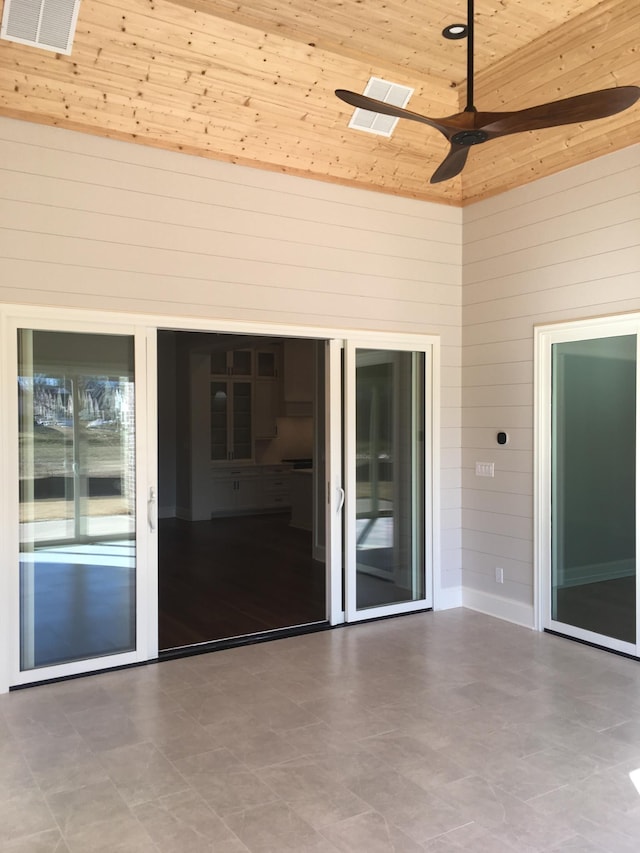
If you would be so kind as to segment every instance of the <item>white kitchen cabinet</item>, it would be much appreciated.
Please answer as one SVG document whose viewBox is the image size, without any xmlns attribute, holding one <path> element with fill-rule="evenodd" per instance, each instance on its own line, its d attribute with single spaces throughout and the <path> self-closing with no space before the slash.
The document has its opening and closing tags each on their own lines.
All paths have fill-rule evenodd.
<svg viewBox="0 0 640 853">
<path fill-rule="evenodd" d="M 254 369 L 254 376 L 258 379 L 270 380 L 274 382 L 278 380 L 281 371 L 280 366 L 280 355 L 281 347 L 275 346 L 258 348 L 255 352 Z"/>
<path fill-rule="evenodd" d="M 290 481 L 291 473 L 288 467 L 284 466 L 272 466 L 264 470 L 263 475 L 263 487 L 262 491 L 263 505 L 263 509 L 276 509 L 280 508 L 285 509 L 289 507 L 291 503 L 290 490 Z"/>
<path fill-rule="evenodd" d="M 222 466 L 213 468 L 211 478 L 210 512 L 212 516 L 238 515 L 254 513 L 269 512 L 288 508 L 290 504 L 289 485 L 290 468 L 284 465 L 248 465 L 230 467 Z"/>
<path fill-rule="evenodd" d="M 262 487 L 260 471 L 257 465 L 237 468 L 213 469 L 211 483 L 211 515 L 238 515 L 252 511 L 259 511 L 262 504 Z"/>
<path fill-rule="evenodd" d="M 253 373 L 253 353 L 251 349 L 238 349 L 236 350 L 213 350 L 210 355 L 211 376 L 219 376 L 250 377 Z"/>
<path fill-rule="evenodd" d="M 254 438 L 258 440 L 275 438 L 277 434 L 277 419 L 280 412 L 280 360 L 281 346 L 276 346 L 257 348 L 254 354 L 254 380 L 253 384 L 254 392 L 253 400 L 254 404 Z"/>
<path fill-rule="evenodd" d="M 282 389 L 284 408 L 284 414 L 288 416 L 311 416 L 313 412 L 314 380 L 315 372 L 315 342 L 311 340 L 297 339 L 288 339 L 283 342 L 283 385 Z"/>
<path fill-rule="evenodd" d="M 254 439 L 270 439 L 277 436 L 277 420 L 279 412 L 279 385 L 271 380 L 259 379 L 254 380 L 253 386 L 254 390 Z"/>
</svg>

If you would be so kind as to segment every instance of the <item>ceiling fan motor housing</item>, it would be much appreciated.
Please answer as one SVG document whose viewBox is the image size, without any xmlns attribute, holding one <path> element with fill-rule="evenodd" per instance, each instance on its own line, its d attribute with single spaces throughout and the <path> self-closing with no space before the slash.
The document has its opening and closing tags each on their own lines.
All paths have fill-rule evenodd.
<svg viewBox="0 0 640 853">
<path fill-rule="evenodd" d="M 470 130 L 464 130 L 456 133 L 450 137 L 450 142 L 458 145 L 467 146 L 477 145 L 486 141 L 489 139 L 489 135 L 485 131 L 478 129 L 472 129 Z"/>
</svg>

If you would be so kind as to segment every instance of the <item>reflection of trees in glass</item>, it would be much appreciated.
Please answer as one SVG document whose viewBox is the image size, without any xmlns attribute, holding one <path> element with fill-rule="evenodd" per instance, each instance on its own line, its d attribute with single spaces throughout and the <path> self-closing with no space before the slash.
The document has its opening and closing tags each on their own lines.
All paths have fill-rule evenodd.
<svg viewBox="0 0 640 853">
<path fill-rule="evenodd" d="M 390 481 L 392 476 L 393 421 L 392 417 L 393 363 L 387 362 L 364 366 L 359 365 L 357 369 L 356 442 L 356 474 L 358 482 L 369 481 Z"/>
<path fill-rule="evenodd" d="M 36 372 L 33 377 L 19 376 L 21 410 L 24 414 L 24 399 L 31 396 L 33 411 L 33 434 L 29 436 L 34 448 L 31 473 L 35 477 L 69 475 L 73 457 L 74 397 L 77 397 L 77 429 L 82 439 L 82 452 L 93 473 L 114 474 L 122 468 L 123 439 L 131 443 L 133 436 L 129 434 L 133 424 L 127 422 L 131 420 L 130 381 L 122 378 L 75 375 L 54 376 Z M 22 430 L 28 430 L 29 424 L 22 421 Z"/>
<path fill-rule="evenodd" d="M 34 419 L 35 425 L 58 426 L 68 426 L 74 415 L 73 381 L 77 382 L 79 409 L 78 415 L 80 422 L 98 421 L 95 426 L 110 424 L 116 429 L 121 424 L 123 408 L 122 380 L 105 377 L 54 377 L 37 374 L 32 378 L 20 377 L 20 386 L 23 391 L 32 391 Z"/>
</svg>

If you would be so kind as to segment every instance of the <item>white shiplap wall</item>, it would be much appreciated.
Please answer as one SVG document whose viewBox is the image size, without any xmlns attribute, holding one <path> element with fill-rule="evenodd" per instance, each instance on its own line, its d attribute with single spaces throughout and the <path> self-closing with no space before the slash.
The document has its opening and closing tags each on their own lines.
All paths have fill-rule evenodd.
<svg viewBox="0 0 640 853">
<path fill-rule="evenodd" d="M 259 322 L 321 328 L 438 334 L 442 342 L 442 530 L 442 585 L 452 591 L 450 602 L 455 603 L 460 581 L 460 382 L 462 214 L 461 210 L 266 172 L 3 118 L 0 122 L 0 301 L 209 319 L 214 330 L 218 321 Z"/>
<path fill-rule="evenodd" d="M 463 215 L 463 334 L 462 363 L 463 441 L 462 468 L 463 508 L 463 601 L 469 606 L 526 624 L 533 624 L 533 325 L 640 310 L 640 144 L 466 208 Z M 495 479 L 475 477 L 475 461 L 495 461 Z M 498 430 L 508 431 L 511 441 L 503 448 L 494 440 Z M 504 586 L 495 582 L 495 567 L 504 568 Z"/>
</svg>

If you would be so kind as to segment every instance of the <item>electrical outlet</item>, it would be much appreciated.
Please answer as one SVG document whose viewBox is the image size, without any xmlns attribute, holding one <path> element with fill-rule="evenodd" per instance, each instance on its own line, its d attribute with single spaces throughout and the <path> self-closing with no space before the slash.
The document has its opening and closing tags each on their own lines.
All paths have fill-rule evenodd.
<svg viewBox="0 0 640 853">
<path fill-rule="evenodd" d="M 504 582 L 504 572 L 503 568 L 499 567 L 495 567 L 495 579 L 496 583 L 503 584 Z"/>
</svg>

